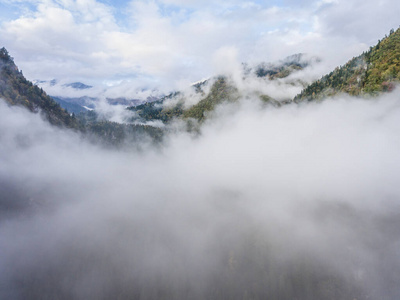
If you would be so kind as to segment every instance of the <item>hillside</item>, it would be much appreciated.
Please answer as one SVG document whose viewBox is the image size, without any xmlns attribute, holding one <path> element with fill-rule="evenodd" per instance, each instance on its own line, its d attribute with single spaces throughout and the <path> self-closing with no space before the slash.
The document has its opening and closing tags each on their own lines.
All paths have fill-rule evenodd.
<svg viewBox="0 0 400 300">
<path fill-rule="evenodd" d="M 254 69 L 254 73 L 255 73 L 257 77 L 264 77 L 268 76 L 271 79 L 284 78 L 288 76 L 294 72 L 301 70 L 310 65 L 321 62 L 318 57 L 310 57 L 302 53 L 298 53 L 293 55 L 289 56 L 282 60 L 275 63 L 261 63 L 257 65 Z M 253 68 L 248 71 L 253 72 Z"/>
<path fill-rule="evenodd" d="M 228 78 L 224 76 L 218 76 L 212 86 L 209 93 L 200 101 L 195 105 L 183 112 L 183 118 L 193 118 L 199 121 L 203 121 L 206 117 L 208 112 L 213 111 L 216 106 L 224 102 L 230 102 L 238 100 L 241 97 L 246 97 L 247 95 L 237 88 L 234 83 Z M 297 71 L 303 70 L 306 67 L 320 61 L 315 57 L 308 57 L 305 55 L 300 53 L 287 57 L 281 61 L 273 63 L 261 63 L 252 68 L 251 68 L 244 64 L 244 81 L 253 79 L 247 77 L 252 74 L 259 78 L 263 78 L 268 81 L 272 81 L 285 78 Z M 277 106 L 287 101 L 278 101 L 269 95 L 259 94 L 258 96 L 261 101 Z M 255 90 L 253 92 L 257 95 L 259 91 Z"/>
<path fill-rule="evenodd" d="M 52 96 L 52 97 L 60 106 L 66 110 L 71 113 L 78 114 L 84 112 L 88 111 L 87 110 L 84 106 L 71 102 L 69 102 L 66 100 L 60 97 Z"/>
<path fill-rule="evenodd" d="M 33 112 L 41 111 L 46 118 L 53 124 L 74 128 L 79 128 L 84 132 L 96 136 L 110 144 L 124 144 L 126 140 L 136 140 L 146 132 L 155 140 L 160 140 L 164 130 L 160 128 L 153 128 L 151 122 L 156 121 L 165 124 L 176 118 L 185 120 L 194 119 L 201 123 L 216 106 L 224 102 L 231 102 L 246 96 L 257 97 L 262 101 L 277 107 L 291 102 L 290 98 L 277 101 L 274 97 L 257 91 L 253 86 L 251 90 L 240 91 L 229 76 L 218 76 L 193 85 L 193 95 L 186 95 L 182 92 L 175 92 L 158 100 L 134 106 L 127 108 L 135 113 L 130 121 L 131 125 L 127 126 L 101 119 L 93 119 L 90 112 L 83 111 L 70 103 L 63 104 L 80 117 L 72 116 L 41 89 L 27 80 L 19 70 L 5 48 L 0 50 L 0 65 L 1 69 L 0 86 L 0 96 L 10 104 L 24 106 Z M 346 93 L 354 96 L 371 95 L 392 90 L 400 79 L 400 30 L 392 30 L 389 35 L 365 52 L 306 87 L 301 93 L 294 98 L 294 102 L 300 102 L 306 100 L 318 100 L 341 93 Z M 300 54 L 296 54 L 276 63 L 263 63 L 250 67 L 243 64 L 243 82 L 254 80 L 259 80 L 259 84 L 268 84 L 272 82 L 283 82 L 282 79 L 293 73 L 319 61 L 317 58 Z M 194 105 L 188 106 L 186 100 L 194 95 L 199 99 Z M 81 84 L 77 88 L 83 88 Z"/>
<path fill-rule="evenodd" d="M 95 112 L 89 112 L 84 113 L 78 108 L 81 106 L 71 103 L 67 103 L 73 114 L 64 109 L 52 98 L 47 95 L 43 90 L 26 79 L 16 65 L 6 49 L 2 48 L 0 51 L 0 98 L 2 98 L 10 105 L 16 105 L 25 107 L 35 113 L 39 112 L 53 125 L 65 127 L 79 130 L 90 141 L 113 147 L 121 147 L 119 146 L 138 144 L 138 141 L 149 140 L 158 143 L 162 138 L 163 133 L 161 129 L 156 127 L 132 124 L 122 124 L 101 119 L 99 119 Z"/>
<path fill-rule="evenodd" d="M 40 88 L 29 81 L 23 76 L 22 71 L 19 71 L 13 60 L 13 59 L 5 48 L 0 48 L 0 97 L 2 98 L 11 105 L 16 105 L 23 106 L 34 112 L 41 112 L 44 116 L 52 125 L 63 126 L 71 128 L 78 128 L 79 126 L 75 118 L 72 116 L 50 97 Z"/>
<path fill-rule="evenodd" d="M 220 76 L 212 84 L 209 92 L 205 95 L 201 85 L 197 84 L 193 86 L 196 93 L 202 96 L 202 99 L 194 105 L 185 109 L 184 106 L 185 96 L 180 92 L 176 92 L 164 97 L 157 101 L 149 102 L 136 106 L 128 107 L 129 110 L 136 112 L 140 120 L 144 122 L 149 121 L 159 120 L 164 123 L 168 123 L 175 118 L 187 119 L 192 118 L 202 122 L 206 117 L 207 113 L 213 110 L 215 106 L 225 101 L 233 101 L 237 99 L 237 90 L 234 86 L 226 77 Z M 165 105 L 165 102 L 172 99 L 178 99 L 176 104 L 172 105 Z"/>
<path fill-rule="evenodd" d="M 228 79 L 224 77 L 219 77 L 212 86 L 210 91 L 208 95 L 203 99 L 196 104 L 191 107 L 183 113 L 183 118 L 193 118 L 202 121 L 206 118 L 206 114 L 214 109 L 217 105 L 222 103 L 225 101 L 233 101 L 237 100 L 238 96 L 238 91 L 236 87 L 228 81 Z"/>
<path fill-rule="evenodd" d="M 114 147 L 118 148 L 127 146 L 128 147 L 132 147 L 141 148 L 141 142 L 149 142 L 155 145 L 162 141 L 164 132 L 162 128 L 139 124 L 131 124 L 112 122 L 100 117 L 95 110 L 88 111 L 75 115 L 81 127 L 85 133 L 87 139 L 94 143 L 109 147 Z"/>
<path fill-rule="evenodd" d="M 396 83 L 400 81 L 400 29 L 395 30 L 391 30 L 389 35 L 380 41 L 376 45 L 360 55 L 351 59 L 348 63 L 336 69 L 310 85 L 294 98 L 295 102 L 306 100 L 318 100 L 341 93 L 346 93 L 354 96 L 363 95 L 375 95 L 381 92 L 391 91 L 394 87 Z"/>
<path fill-rule="evenodd" d="M 208 113 L 214 110 L 216 106 L 224 102 L 230 102 L 235 101 L 241 97 L 246 97 L 249 91 L 244 92 L 237 88 L 229 76 L 218 76 L 192 85 L 193 90 L 201 99 L 196 104 L 185 108 L 186 95 L 181 92 L 175 92 L 157 101 L 144 103 L 144 104 L 129 107 L 128 109 L 137 113 L 139 120 L 144 122 L 149 121 L 159 120 L 166 123 L 177 117 L 184 119 L 194 119 L 200 122 L 204 121 L 207 117 Z M 296 54 L 274 63 L 261 63 L 249 68 L 248 64 L 243 64 L 243 81 L 265 80 L 264 84 L 285 78 L 297 71 L 299 71 L 312 64 L 319 62 L 319 59 L 315 57 L 308 57 L 303 54 Z M 290 99 L 281 100 L 279 101 L 270 96 L 256 90 L 252 90 L 253 96 L 257 97 L 263 102 L 278 106 L 282 103 L 287 103 Z M 170 99 L 175 99 L 176 104 L 172 105 L 165 105 Z M 210 85 L 209 91 L 205 93 L 204 89 L 206 85 Z"/>
</svg>

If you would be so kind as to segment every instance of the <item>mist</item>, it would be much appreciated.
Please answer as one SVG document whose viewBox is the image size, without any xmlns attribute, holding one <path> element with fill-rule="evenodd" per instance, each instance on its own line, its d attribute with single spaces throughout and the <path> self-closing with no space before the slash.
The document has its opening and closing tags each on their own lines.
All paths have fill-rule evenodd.
<svg viewBox="0 0 400 300">
<path fill-rule="evenodd" d="M 400 295 L 399 217 L 400 177 L 400 91 L 395 91 L 378 99 L 361 99 L 342 96 L 319 103 L 290 104 L 278 108 L 264 107 L 256 100 L 248 99 L 221 106 L 202 125 L 200 134 L 195 137 L 183 131 L 173 132 L 166 137 L 163 145 L 154 149 L 148 146 L 139 151 L 105 149 L 88 143 L 76 133 L 50 126 L 36 114 L 0 103 L 0 299 L 11 299 L 398 299 Z"/>
<path fill-rule="evenodd" d="M 179 93 L 169 98 L 164 99 L 162 106 L 167 109 L 172 108 L 180 103 L 184 109 L 188 109 L 198 103 L 209 95 L 213 86 L 221 77 L 225 78 L 228 85 L 233 88 L 232 95 L 227 96 L 228 99 L 220 99 L 233 101 L 237 98 L 250 100 L 257 99 L 262 96 L 273 99 L 275 103 L 280 102 L 282 103 L 290 101 L 305 88 L 304 87 L 316 80 L 322 75 L 326 67 L 326 63 L 321 63 L 321 60 L 317 57 L 306 54 L 299 54 L 302 56 L 299 62 L 306 66 L 300 70 L 287 69 L 290 74 L 282 78 L 272 78 L 269 76 L 257 76 L 257 68 L 264 64 L 264 68 L 272 68 L 281 66 L 286 62 L 284 60 L 268 63 L 260 62 L 249 64 L 241 62 L 238 58 L 237 51 L 234 47 L 220 48 L 214 58 L 215 65 L 214 70 L 215 76 L 194 83 L 181 86 Z M 289 56 L 286 60 L 290 60 Z"/>
</svg>

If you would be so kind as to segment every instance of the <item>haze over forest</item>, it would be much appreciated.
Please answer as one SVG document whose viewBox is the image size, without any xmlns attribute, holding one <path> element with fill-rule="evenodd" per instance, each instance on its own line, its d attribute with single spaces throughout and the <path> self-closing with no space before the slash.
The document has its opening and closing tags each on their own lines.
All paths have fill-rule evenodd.
<svg viewBox="0 0 400 300">
<path fill-rule="evenodd" d="M 400 154 L 400 54 L 399 3 L 387 0 L 371 3 L 360 1 L 228 1 L 218 5 L 208 1 L 97 1 L 91 0 L 47 1 L 0 1 L 0 74 L 0 299 L 197 299 L 400 299 L 400 263 Z"/>
</svg>

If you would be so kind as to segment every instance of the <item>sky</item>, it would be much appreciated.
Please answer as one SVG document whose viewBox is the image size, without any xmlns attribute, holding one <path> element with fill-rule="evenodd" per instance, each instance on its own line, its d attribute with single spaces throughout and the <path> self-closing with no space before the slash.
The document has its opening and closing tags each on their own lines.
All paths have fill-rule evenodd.
<svg viewBox="0 0 400 300">
<path fill-rule="evenodd" d="M 73 82 L 80 81 L 86 84 L 105 87 L 120 86 L 119 94 L 126 97 L 136 89 L 158 89 L 164 91 L 176 90 L 202 79 L 218 74 L 220 66 L 232 64 L 232 58 L 238 62 L 254 63 L 275 61 L 295 53 L 305 53 L 318 56 L 324 61 L 324 73 L 366 50 L 399 24 L 398 18 L 400 7 L 397 0 L 366 1 L 362 0 L 246 1 L 228 0 L 223 2 L 190 0 L 123 1 L 67 0 L 0 0 L 0 46 L 6 47 L 18 66 L 29 80 L 46 80 L 57 79 L 63 82 Z"/>
</svg>

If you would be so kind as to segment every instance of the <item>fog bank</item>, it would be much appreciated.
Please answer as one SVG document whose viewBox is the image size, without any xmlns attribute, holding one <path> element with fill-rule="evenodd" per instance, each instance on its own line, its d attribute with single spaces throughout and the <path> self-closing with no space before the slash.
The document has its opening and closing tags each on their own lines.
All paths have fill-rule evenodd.
<svg viewBox="0 0 400 300">
<path fill-rule="evenodd" d="M 0 103 L 0 299 L 11 299 L 398 299 L 400 295 L 399 217 L 400 177 L 400 93 L 396 91 L 379 99 L 369 100 L 340 97 L 322 102 L 287 105 L 280 108 L 262 108 L 259 102 L 249 100 L 220 107 L 201 129 L 201 134 L 195 138 L 183 132 L 171 134 L 162 149 L 140 151 L 110 151 L 88 144 L 74 133 L 51 127 L 37 115 Z"/>
</svg>

